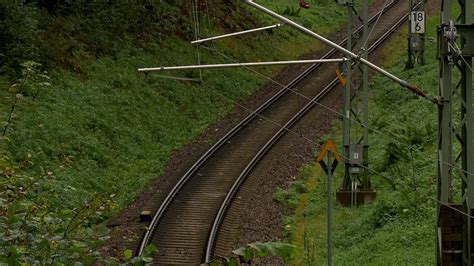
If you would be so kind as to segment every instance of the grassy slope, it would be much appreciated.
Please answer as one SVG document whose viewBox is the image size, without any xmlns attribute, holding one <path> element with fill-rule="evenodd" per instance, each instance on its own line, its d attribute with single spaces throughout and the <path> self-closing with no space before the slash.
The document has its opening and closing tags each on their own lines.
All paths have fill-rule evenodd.
<svg viewBox="0 0 474 266">
<path fill-rule="evenodd" d="M 370 167 L 386 177 L 371 172 L 372 183 L 379 193 L 375 204 L 355 209 L 335 207 L 333 221 L 333 262 L 337 265 L 426 265 L 434 263 L 434 250 L 435 202 L 430 199 L 435 197 L 436 177 L 436 108 L 428 103 L 413 96 L 408 92 L 384 78 L 377 76 L 372 81 L 373 96 L 370 104 L 371 116 L 370 126 L 386 134 L 370 133 Z M 301 171 L 301 178 L 289 191 L 278 190 L 275 197 L 295 208 L 295 214 L 287 219 L 287 231 L 294 244 L 299 247 L 294 255 L 294 265 L 324 265 L 327 259 L 326 248 L 326 191 L 325 179 L 318 166 L 310 165 Z M 401 34 L 390 42 L 384 65 L 397 75 L 418 84 L 432 95 L 437 94 L 437 62 L 435 58 L 436 43 L 430 41 L 426 42 L 427 50 L 425 56 L 427 64 L 408 71 L 403 70 L 407 52 L 397 48 L 406 46 L 405 34 Z M 428 25 L 428 37 L 434 37 L 438 18 L 432 18 Z M 335 125 L 332 137 L 338 140 L 341 133 L 339 125 Z M 339 187 L 342 175 L 341 166 L 333 186 Z M 389 184 L 394 183 L 395 189 Z"/>
<path fill-rule="evenodd" d="M 196 50 L 183 36 L 191 36 L 192 19 L 184 17 L 170 21 L 153 21 L 147 23 L 169 26 L 177 21 L 188 21 L 189 27 L 178 25 L 162 31 L 176 34 L 163 36 L 160 27 L 155 30 L 159 33 L 136 37 L 126 33 L 115 36 L 107 25 L 108 18 L 118 20 L 105 11 L 102 16 L 92 16 L 82 19 L 80 13 L 66 17 L 46 17 L 43 22 L 48 25 L 42 35 L 43 54 L 51 61 L 49 72 L 51 86 L 42 86 L 34 98 L 30 86 L 15 109 L 11 125 L 5 137 L 0 138 L 0 226 L 0 261 L 15 265 L 19 263 L 44 264 L 79 261 L 89 265 L 93 262 L 107 264 L 118 259 L 104 258 L 97 251 L 109 235 L 102 221 L 132 201 L 150 179 L 159 174 L 173 151 L 181 148 L 203 132 L 208 125 L 219 120 L 234 108 L 234 103 L 248 97 L 267 81 L 247 70 L 239 69 L 204 72 L 205 85 L 154 78 L 146 79 L 136 68 L 150 66 L 196 64 Z M 221 58 L 218 53 L 202 50 L 203 63 L 238 61 L 289 60 L 321 48 L 320 44 L 287 27 L 275 31 L 226 39 L 210 46 L 235 59 Z M 230 15 L 220 10 L 221 6 L 212 5 L 210 10 L 212 26 L 206 23 L 207 19 L 203 17 L 202 34 L 207 36 L 274 23 L 271 19 L 243 6 L 230 10 Z M 345 18 L 336 4 L 328 1 L 296 14 L 290 9 L 286 15 L 327 35 L 342 26 Z M 6 120 L 19 87 L 9 87 L 6 75 L 0 78 L 0 119 Z M 291 0 L 264 1 L 274 9 L 285 11 L 287 6 L 298 5 Z M 168 17 L 181 9 L 165 3 L 164 16 Z M 258 68 L 265 75 L 275 75 L 280 68 Z M 177 75 L 197 78 L 198 72 L 186 71 Z M 130 256 L 124 254 L 120 261 L 131 260 Z M 97 52 L 94 47 L 101 47 L 105 52 Z M 29 81 L 24 84 L 35 85 L 36 81 Z M 149 36 L 159 36 L 155 41 Z M 39 77 L 37 73 L 28 77 Z"/>
<path fill-rule="evenodd" d="M 58 68 L 49 71 L 52 86 L 41 90 L 35 100 L 25 96 L 16 110 L 12 130 L 8 132 L 6 141 L 1 142 L 3 152 L 13 164 L 21 165 L 19 170 L 29 175 L 43 175 L 51 171 L 58 181 L 49 198 L 52 207 L 63 203 L 72 207 L 96 193 L 115 194 L 120 206 L 127 205 L 151 177 L 158 175 L 173 150 L 179 149 L 203 132 L 207 125 L 220 119 L 233 108 L 233 102 L 248 97 L 265 81 L 246 70 L 204 71 L 205 86 L 154 78 L 148 81 L 135 70 L 139 67 L 148 66 L 194 64 L 196 60 L 195 48 L 185 40 L 171 36 L 148 45 L 146 50 L 124 45 L 116 54 L 96 59 L 76 62 L 82 70 L 80 74 Z M 212 46 L 241 61 L 287 59 L 296 57 L 319 48 L 319 44 L 302 46 L 298 49 L 289 49 L 296 43 L 300 45 L 308 43 L 309 38 L 287 28 L 276 31 L 224 40 Z M 339 8 L 332 2 L 301 11 L 295 19 L 319 29 L 327 34 L 340 26 L 344 19 Z M 0 111 L 7 112 L 11 106 L 13 95 L 6 87 L 0 91 Z M 263 2 L 276 9 L 284 10 L 286 6 L 297 5 L 292 2 L 281 0 Z M 203 61 L 207 63 L 227 61 L 208 51 L 203 51 Z M 216 35 L 225 31 L 214 24 L 211 29 L 203 22 L 203 32 Z M 270 23 L 270 19 L 252 11 L 260 26 Z M 276 73 L 276 68 L 259 69 L 269 75 Z M 197 77 L 197 72 L 185 72 L 186 76 Z"/>
</svg>

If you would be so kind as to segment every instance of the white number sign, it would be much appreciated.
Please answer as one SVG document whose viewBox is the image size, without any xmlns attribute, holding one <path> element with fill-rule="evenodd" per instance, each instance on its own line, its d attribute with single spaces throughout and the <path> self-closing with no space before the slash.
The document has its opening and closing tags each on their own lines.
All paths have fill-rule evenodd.
<svg viewBox="0 0 474 266">
<path fill-rule="evenodd" d="M 411 13 L 411 29 L 412 33 L 417 33 L 424 34 L 425 32 L 425 12 L 423 11 L 414 11 L 412 12 Z"/>
</svg>

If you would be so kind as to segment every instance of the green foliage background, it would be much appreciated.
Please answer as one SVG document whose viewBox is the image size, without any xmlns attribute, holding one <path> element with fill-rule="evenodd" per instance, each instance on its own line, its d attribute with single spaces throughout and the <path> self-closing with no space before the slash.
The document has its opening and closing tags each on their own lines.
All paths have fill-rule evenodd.
<svg viewBox="0 0 474 266">
<path fill-rule="evenodd" d="M 266 82 L 247 70 L 204 71 L 204 86 L 192 83 L 145 77 L 136 71 L 139 67 L 196 64 L 196 49 L 188 42 L 194 38 L 191 6 L 188 1 L 73 1 L 49 0 L 27 1 L 13 0 L 0 2 L 0 117 L 4 133 L 0 140 L 0 255 L 0 261 L 9 263 L 52 264 L 78 261 L 88 264 L 92 262 L 107 263 L 97 250 L 108 239 L 108 230 L 102 225 L 105 220 L 131 202 L 152 177 L 159 175 L 173 151 L 181 148 L 204 131 L 209 124 L 219 120 L 233 109 L 236 102 L 248 97 Z M 278 30 L 223 40 L 201 50 L 203 63 L 239 61 L 281 60 L 292 59 L 321 48 L 319 44 L 285 26 Z M 267 25 L 275 22 L 235 1 L 210 0 L 200 8 L 202 36 L 209 36 Z M 287 15 L 325 35 L 340 27 L 344 21 L 343 11 L 332 1 L 314 1 L 312 9 L 296 11 L 297 2 L 284 0 L 261 2 L 275 10 L 290 10 Z M 274 75 L 280 68 L 261 68 L 263 74 Z M 131 255 L 127 252 L 112 261 L 129 261 Z M 198 75 L 196 71 L 176 74 L 195 79 Z"/>
<path fill-rule="evenodd" d="M 373 204 L 356 208 L 345 208 L 335 205 L 333 220 L 333 261 L 335 265 L 431 265 L 435 263 L 436 188 L 437 150 L 437 107 L 425 100 L 417 97 L 384 77 L 374 76 L 371 83 L 372 95 L 370 103 L 370 128 L 369 173 L 374 187 L 377 191 L 377 199 Z M 298 248 L 293 255 L 293 265 L 323 265 L 327 262 L 326 185 L 326 178 L 318 165 L 310 164 L 301 171 L 301 178 L 287 190 L 279 189 L 274 198 L 295 209 L 295 214 L 285 219 L 288 236 Z M 401 33 L 383 49 L 390 52 L 383 55 L 385 67 L 397 76 L 416 84 L 431 95 L 436 97 L 438 85 L 438 62 L 436 58 L 436 26 L 439 18 L 429 19 L 425 55 L 426 65 L 418 65 L 413 69 L 404 71 L 407 54 L 399 48 L 406 46 L 406 33 Z M 337 141 L 341 138 L 341 124 L 335 124 L 331 137 Z M 339 167 L 333 186 L 339 188 L 343 175 L 343 167 Z"/>
</svg>

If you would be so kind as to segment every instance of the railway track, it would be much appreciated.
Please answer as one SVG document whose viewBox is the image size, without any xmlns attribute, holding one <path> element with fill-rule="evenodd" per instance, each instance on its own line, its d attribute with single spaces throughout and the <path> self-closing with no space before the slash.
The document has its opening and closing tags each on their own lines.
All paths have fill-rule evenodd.
<svg viewBox="0 0 474 266">
<path fill-rule="evenodd" d="M 333 68 L 324 68 L 318 63 L 308 68 L 296 78 L 233 128 L 196 161 L 182 177 L 163 201 L 154 216 L 141 242 L 138 253 L 142 253 L 146 245 L 152 243 L 159 249 L 153 260 L 158 264 L 198 264 L 211 261 L 217 248 L 220 255 L 227 247 L 225 237 L 216 238 L 221 231 L 225 231 L 227 236 L 233 225 L 227 225 L 224 220 L 233 199 L 248 176 L 259 162 L 284 134 L 312 109 L 314 105 L 334 89 L 339 82 L 334 77 Z M 400 13 L 399 9 L 404 5 L 398 1 L 393 1 L 382 11 L 383 15 L 379 25 L 374 31 L 371 39 L 369 52 L 373 51 L 405 22 L 408 16 L 406 11 Z M 321 58 L 332 58 L 338 55 L 333 48 Z M 309 100 L 296 97 L 292 90 L 297 90 Z M 378 14 L 376 14 L 368 21 L 372 24 L 376 21 Z M 318 76 L 310 75 L 318 71 Z M 344 39 L 339 45 L 346 44 Z M 355 32 L 361 32 L 360 27 Z M 304 105 L 301 109 L 301 101 Z"/>
</svg>

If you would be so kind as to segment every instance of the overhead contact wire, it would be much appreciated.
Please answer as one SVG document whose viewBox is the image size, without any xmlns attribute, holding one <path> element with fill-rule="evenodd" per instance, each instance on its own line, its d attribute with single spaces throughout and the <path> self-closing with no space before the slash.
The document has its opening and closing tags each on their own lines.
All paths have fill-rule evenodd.
<svg viewBox="0 0 474 266">
<path fill-rule="evenodd" d="M 193 4 L 192 5 L 193 9 L 193 13 L 195 33 L 195 40 L 199 40 L 200 36 L 200 30 L 199 15 L 198 4 L 199 6 L 198 0 L 193 0 Z M 197 55 L 198 65 L 201 65 L 201 57 L 200 46 L 198 46 L 196 47 Z M 200 68 L 199 71 L 200 80 L 202 83 L 203 79 L 202 71 Z"/>
<path fill-rule="evenodd" d="M 367 36 L 367 37 L 362 47 L 366 47 L 371 36 L 378 24 L 378 23 L 380 20 L 383 13 L 381 11 L 375 23 L 372 27 L 371 30 Z M 390 0 L 386 0 L 382 8 L 383 11 L 386 7 L 389 1 Z"/>
<path fill-rule="evenodd" d="M 256 70 L 252 68 L 243 66 L 248 70 L 264 78 L 277 85 L 290 91 L 291 92 L 296 94 L 309 101 L 313 101 L 312 99 L 301 93 L 287 86 Z M 382 135 L 392 139 L 403 146 L 409 149 L 411 148 L 411 146 L 398 140 L 398 136 L 388 133 L 383 132 L 374 128 L 369 127 L 364 125 L 357 120 L 351 117 L 350 120 L 355 123 L 364 127 L 380 135 Z M 474 174 L 464 170 L 458 168 L 454 165 L 444 161 L 436 160 L 436 162 L 440 162 L 445 165 L 456 169 L 464 173 L 469 175 L 474 176 Z M 340 117 L 344 117 L 344 114 L 336 110 L 322 104 L 318 102 L 313 102 L 316 104 L 336 114 Z M 203 47 L 206 49 L 215 52 L 221 56 L 230 60 L 235 60 L 219 51 L 218 49 L 212 49 L 207 47 Z M 431 155 L 424 152 L 421 152 L 429 157 Z M 429 159 L 432 161 L 434 159 Z"/>
</svg>

